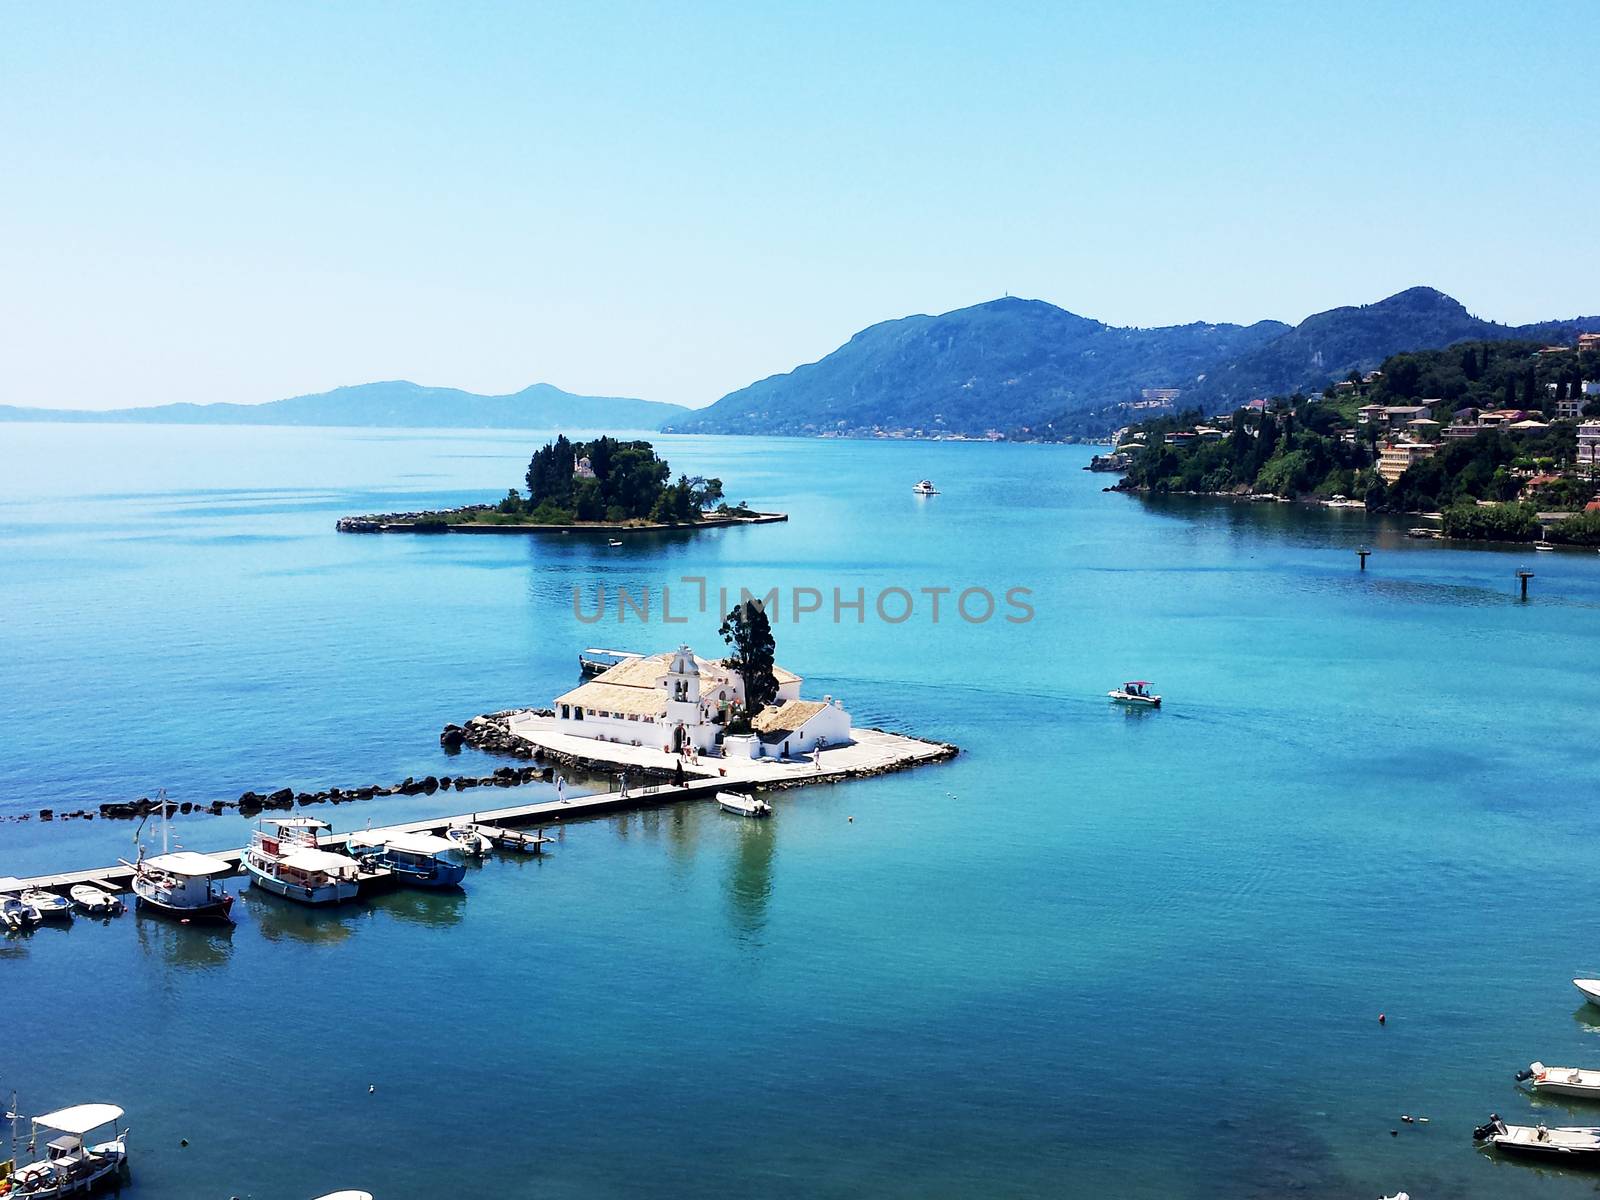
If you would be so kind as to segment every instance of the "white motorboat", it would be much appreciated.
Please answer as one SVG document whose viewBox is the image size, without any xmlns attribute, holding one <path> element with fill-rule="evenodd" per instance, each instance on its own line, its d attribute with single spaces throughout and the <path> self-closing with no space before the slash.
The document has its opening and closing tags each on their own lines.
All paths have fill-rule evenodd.
<svg viewBox="0 0 1600 1200">
<path fill-rule="evenodd" d="M 443 834 L 445 838 L 455 844 L 462 853 L 474 857 L 482 857 L 488 854 L 491 848 L 490 841 L 469 824 L 456 824 L 448 827 Z"/>
<path fill-rule="evenodd" d="M 123 911 L 124 907 L 121 898 L 93 884 L 76 884 L 68 889 L 72 901 L 80 911 L 91 916 L 113 916 Z"/>
<path fill-rule="evenodd" d="M 57 1200 L 62 1197 L 86 1195 L 119 1185 L 127 1176 L 127 1132 L 118 1126 L 124 1110 L 111 1104 L 82 1104 L 33 1118 L 29 1147 L 41 1144 L 40 1130 L 59 1135 L 42 1144 L 46 1156 L 16 1168 L 10 1181 L 11 1189 L 7 1200 Z M 93 1144 L 85 1143 L 85 1136 L 104 1126 L 111 1126 L 111 1138 Z"/>
<path fill-rule="evenodd" d="M 1109 691 L 1107 696 L 1114 701 L 1127 704 L 1160 708 L 1162 697 L 1149 691 L 1150 685 L 1148 681 L 1127 681 L 1120 688 Z"/>
<path fill-rule="evenodd" d="M 914 494 L 926 496 L 940 494 L 930 479 L 922 479 L 913 488 Z"/>
<path fill-rule="evenodd" d="M 1576 978 L 1571 981 L 1584 997 L 1587 1002 L 1600 1008 L 1600 979 L 1586 978 Z"/>
<path fill-rule="evenodd" d="M 315 1199 L 318 1200 L 375 1200 L 371 1194 L 363 1191 L 353 1190 L 341 1190 Z"/>
<path fill-rule="evenodd" d="M 623 542 L 619 539 L 613 538 L 608 540 L 609 547 L 614 548 L 619 548 L 623 546 Z"/>
<path fill-rule="evenodd" d="M 39 923 L 40 917 L 36 910 L 25 904 L 15 895 L 0 895 L 0 926 L 8 930 L 19 931 L 31 928 Z"/>
<path fill-rule="evenodd" d="M 1547 1094 L 1589 1099 L 1600 1099 L 1600 1070 L 1587 1070 L 1579 1068 L 1551 1067 L 1536 1061 L 1525 1070 L 1517 1073 L 1516 1080 L 1527 1084 L 1535 1094 Z"/>
<path fill-rule="evenodd" d="M 718 791 L 715 795 L 715 799 L 723 811 L 746 817 L 757 818 L 770 816 L 773 810 L 769 802 L 761 798 L 728 791 Z"/>
<path fill-rule="evenodd" d="M 360 864 L 350 856 L 319 848 L 317 834 L 330 828 L 328 823 L 309 817 L 261 818 L 244 855 L 244 865 L 253 886 L 276 895 L 310 905 L 334 904 L 354 899 L 358 895 Z"/>
<path fill-rule="evenodd" d="M 43 921 L 70 921 L 73 914 L 72 904 L 67 898 L 43 889 L 28 889 L 23 892 L 20 898 L 23 904 L 34 909 Z"/>
<path fill-rule="evenodd" d="M 1600 1127 L 1560 1127 L 1507 1125 L 1497 1114 L 1492 1114 L 1489 1122 L 1474 1130 L 1474 1140 L 1482 1146 L 1508 1154 L 1562 1161 L 1575 1165 L 1593 1165 L 1600 1162 Z"/>
</svg>

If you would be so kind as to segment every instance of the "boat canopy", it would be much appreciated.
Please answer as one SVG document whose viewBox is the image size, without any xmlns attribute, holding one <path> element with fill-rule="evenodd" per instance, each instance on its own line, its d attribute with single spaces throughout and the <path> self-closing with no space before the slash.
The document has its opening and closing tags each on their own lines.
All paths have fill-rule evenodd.
<svg viewBox="0 0 1600 1200">
<path fill-rule="evenodd" d="M 33 1119 L 35 1125 L 76 1136 L 81 1136 L 96 1128 L 119 1120 L 125 1114 L 123 1109 L 112 1104 L 92 1103 L 68 1107 Z"/>
<path fill-rule="evenodd" d="M 1131 680 L 1126 683 L 1124 687 L 1145 687 L 1150 686 L 1150 681 L 1140 680 Z"/>
<path fill-rule="evenodd" d="M 293 850 L 281 858 L 281 864 L 295 870 L 308 873 L 320 872 L 336 874 L 357 870 L 358 864 L 347 856 L 324 850 L 307 847 Z"/>
<path fill-rule="evenodd" d="M 144 865 L 160 870 L 187 877 L 197 878 L 232 874 L 235 868 L 224 860 L 200 853 L 187 851 L 176 851 L 144 860 Z"/>
<path fill-rule="evenodd" d="M 331 829 L 331 825 L 327 822 L 314 817 L 304 816 L 283 818 L 265 818 L 265 823 L 274 825 L 282 829 Z"/>
<path fill-rule="evenodd" d="M 407 853 L 419 855 L 435 855 L 459 850 L 459 846 L 445 838 L 427 833 L 415 832 L 395 834 L 387 839 L 387 845 L 392 849 Z"/>
</svg>

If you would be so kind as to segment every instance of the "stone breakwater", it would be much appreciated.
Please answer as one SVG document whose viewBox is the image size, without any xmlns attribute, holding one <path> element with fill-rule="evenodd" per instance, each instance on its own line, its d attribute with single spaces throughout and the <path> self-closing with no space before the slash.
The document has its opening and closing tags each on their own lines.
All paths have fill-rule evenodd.
<svg viewBox="0 0 1600 1200">
<path fill-rule="evenodd" d="M 324 803 L 340 804 L 387 796 L 431 795 L 443 791 L 464 791 L 479 787 L 509 787 L 553 779 L 553 769 L 544 765 L 503 766 L 486 775 L 409 776 L 397 784 L 330 788 L 312 792 L 283 787 L 268 791 L 247 790 L 235 800 L 167 802 L 167 815 L 222 815 L 233 810 L 245 816 Z M 520 709 L 473 718 L 466 726 L 447 725 L 439 740 L 450 751 L 467 744 L 488 753 L 504 754 L 526 759 L 538 757 L 526 742 L 510 736 L 506 720 Z M 65 810 L 47 808 L 13 817 L 13 821 L 95 820 L 140 819 L 160 813 L 161 801 L 144 796 L 136 801 L 101 803 L 97 808 Z"/>
</svg>

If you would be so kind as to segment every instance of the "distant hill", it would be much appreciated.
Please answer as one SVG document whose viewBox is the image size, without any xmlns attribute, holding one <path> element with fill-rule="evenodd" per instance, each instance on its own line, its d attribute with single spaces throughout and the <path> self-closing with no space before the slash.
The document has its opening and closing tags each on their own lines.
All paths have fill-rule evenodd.
<svg viewBox="0 0 1600 1200">
<path fill-rule="evenodd" d="M 575 395 L 543 382 L 509 395 L 482 395 L 451 388 L 430 388 L 403 380 L 342 387 L 332 391 L 258 404 L 177 404 L 96 412 L 0 406 L 0 421 L 101 422 L 255 425 L 507 428 L 547 428 L 570 427 L 652 430 L 691 411 L 679 405 L 628 398 Z"/>
<path fill-rule="evenodd" d="M 982 436 L 990 431 L 1050 436 L 1054 419 L 1137 399 L 1141 389 L 1182 386 L 1213 365 L 1242 355 L 1280 336 L 1288 327 L 1272 320 L 1247 326 L 1202 323 L 1154 329 L 1113 327 L 1040 301 L 1007 297 L 937 316 L 917 315 L 872 326 L 820 361 L 759 381 L 668 425 L 672 432 L 821 434 L 871 432 L 875 429 Z"/>
<path fill-rule="evenodd" d="M 754 383 L 667 425 L 674 432 L 868 435 L 877 432 L 982 436 L 993 430 L 1015 437 L 1049 438 L 1101 433 L 1142 413 L 1132 408 L 1144 389 L 1181 389 L 1180 406 L 1200 405 L 1220 411 L 1252 397 L 1322 388 L 1353 370 L 1369 370 L 1399 350 L 1435 348 L 1470 338 L 1569 337 L 1578 330 L 1600 329 L 1600 316 L 1511 328 L 1471 316 L 1459 303 L 1431 288 L 1414 288 L 1372 305 L 1329 310 L 1292 327 L 1272 320 L 1249 325 L 1197 324 L 1156 328 L 1116 328 L 1040 301 L 1006 298 L 936 316 L 918 315 L 871 326 L 821 360 Z"/>
<path fill-rule="evenodd" d="M 1513 327 L 1474 317 L 1458 301 L 1434 289 L 1417 286 L 1370 305 L 1336 308 L 1310 317 L 1280 337 L 1228 363 L 1220 364 L 1183 397 L 1184 404 L 1219 410 L 1255 397 L 1322 390 L 1327 384 L 1355 370 L 1363 373 L 1377 368 L 1389 355 L 1412 350 L 1440 349 L 1462 341 L 1515 339 L 1570 340 L 1580 331 L 1600 328 L 1600 316 Z"/>
</svg>

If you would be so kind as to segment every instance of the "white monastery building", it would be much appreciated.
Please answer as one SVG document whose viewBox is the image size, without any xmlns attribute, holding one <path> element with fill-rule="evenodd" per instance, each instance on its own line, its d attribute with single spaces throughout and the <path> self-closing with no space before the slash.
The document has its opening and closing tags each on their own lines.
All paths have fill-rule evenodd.
<svg viewBox="0 0 1600 1200">
<path fill-rule="evenodd" d="M 735 708 L 742 708 L 745 700 L 743 678 L 720 661 L 698 658 L 686 644 L 674 652 L 629 658 L 554 700 L 556 730 L 567 735 L 634 746 L 655 747 L 669 754 L 692 748 L 696 753 L 748 758 L 793 758 L 818 748 L 848 744 L 853 740 L 851 719 L 841 702 L 830 696 L 816 702 L 800 699 L 801 677 L 778 666 L 773 670 L 780 689 L 775 702 L 753 717 L 751 735 L 727 735 L 725 728 Z"/>
</svg>

